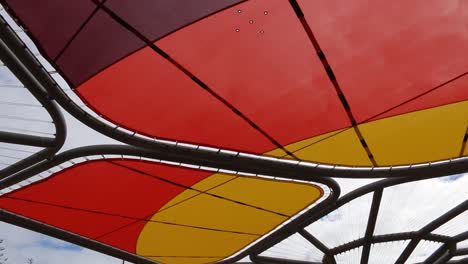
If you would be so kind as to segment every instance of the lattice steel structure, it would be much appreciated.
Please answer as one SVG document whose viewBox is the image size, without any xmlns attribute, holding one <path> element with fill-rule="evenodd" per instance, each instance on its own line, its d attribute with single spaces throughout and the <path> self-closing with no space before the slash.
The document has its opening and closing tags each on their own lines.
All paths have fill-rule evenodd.
<svg viewBox="0 0 468 264">
<path fill-rule="evenodd" d="M 0 120 L 12 120 L 8 125 L 0 125 L 1 157 L 15 162 L 3 162 L 0 174 L 0 220 L 135 263 L 351 263 L 464 263 L 468 261 L 467 198 L 464 186 L 468 169 L 468 87 L 465 54 L 468 44 L 466 5 L 449 1 L 350 2 L 343 5 L 336 1 L 279 0 L 275 1 L 144 1 L 137 3 L 115 0 L 33 3 L 21 0 L 4 0 L 0 28 L 0 61 L 14 83 L 0 84 L 7 91 L 0 101 Z M 67 125 L 73 117 L 94 130 L 120 143 L 65 148 L 67 138 Z"/>
</svg>

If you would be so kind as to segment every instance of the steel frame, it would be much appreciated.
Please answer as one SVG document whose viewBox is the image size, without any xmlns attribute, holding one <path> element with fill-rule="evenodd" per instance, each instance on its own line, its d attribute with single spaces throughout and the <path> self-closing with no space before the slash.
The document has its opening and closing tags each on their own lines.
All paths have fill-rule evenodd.
<svg viewBox="0 0 468 264">
<path fill-rule="evenodd" d="M 468 172 L 468 157 L 444 161 L 410 166 L 384 167 L 351 167 L 320 165 L 304 162 L 297 162 L 240 153 L 227 152 L 220 150 L 214 151 L 191 147 L 184 145 L 159 142 L 121 131 L 90 115 L 68 97 L 4 20 L 0 17 L 0 58 L 7 66 L 49 112 L 56 126 L 57 135 L 54 139 L 30 136 L 14 133 L 0 132 L 0 141 L 12 143 L 47 147 L 46 149 L 19 162 L 0 172 L 0 190 L 31 177 L 53 166 L 79 156 L 112 154 L 139 156 L 256 174 L 263 174 L 290 179 L 319 182 L 328 185 L 332 191 L 329 198 L 251 247 L 241 255 L 223 262 L 227 263 L 236 261 L 248 254 L 254 263 L 292 263 L 300 264 L 306 262 L 260 256 L 259 254 L 291 235 L 298 232 L 326 255 L 321 263 L 335 263 L 335 255 L 363 245 L 362 263 L 368 263 L 370 244 L 401 240 L 412 240 L 399 257 L 397 263 L 404 263 L 417 245 L 422 239 L 444 243 L 423 263 L 462 263 L 467 260 L 449 261 L 450 257 L 466 254 L 467 249 L 456 249 L 456 243 L 468 238 L 468 231 L 459 235 L 451 237 L 432 234 L 433 230 L 467 209 L 468 205 L 466 201 L 417 231 L 382 235 L 373 235 L 383 190 L 388 187 L 400 184 L 448 175 Z M 364 237 L 334 248 L 329 248 L 303 228 L 347 203 L 368 193 L 373 193 L 372 204 Z M 136 263 L 148 264 L 153 262 L 120 250 L 0 209 L 0 220 L 65 240 L 100 252 Z M 66 134 L 66 126 L 57 104 L 86 125 L 105 135 L 133 146 L 108 145 L 79 148 L 55 155 L 63 144 Z M 340 192 L 338 184 L 330 177 L 345 178 L 389 178 L 364 186 L 349 193 L 338 199 Z"/>
<path fill-rule="evenodd" d="M 87 156 L 106 155 L 132 156 L 149 158 L 153 159 L 170 161 L 177 160 L 170 153 L 153 151 L 136 147 L 123 145 L 96 145 L 72 149 L 55 156 L 53 160 L 47 160 L 30 167 L 15 175 L 4 180 L 0 181 L 0 189 L 5 189 L 30 178 L 53 167 L 73 159 Z M 29 229 L 51 236 L 94 250 L 138 264 L 156 263 L 137 256 L 83 237 L 69 232 L 64 231 L 42 223 L 0 209 L 0 220 L 15 225 Z M 335 202 L 340 195 L 340 191 L 339 187 L 333 179 L 325 178 L 317 178 L 314 182 L 324 184 L 330 188 L 330 194 L 327 198 L 299 216 L 256 243 L 238 255 L 218 263 L 231 263 L 237 261 L 254 252 L 259 248 L 271 243 L 271 239 L 282 239 L 295 232 L 295 228 L 297 223 L 305 220 L 317 211 L 326 208 Z M 289 179 L 294 176 L 294 172 L 291 172 L 286 168 L 278 170 L 273 174 L 268 174 L 272 171 L 265 167 L 255 167 L 245 172 L 264 175 L 267 174 L 279 178 Z M 189 164 L 196 164 L 197 159 L 193 158 Z M 267 162 L 274 163 L 274 161 L 268 161 Z M 233 161 L 235 167 L 236 161 Z"/>
<path fill-rule="evenodd" d="M 0 23 L 3 33 L 0 38 L 8 41 L 8 48 L 14 51 L 14 64 L 22 65 L 24 70 L 14 71 L 15 75 L 20 76 L 27 74 L 31 74 L 47 92 L 48 96 L 52 98 L 65 110 L 86 125 L 99 132 L 107 136 L 128 144 L 145 148 L 178 152 L 196 156 L 218 163 L 222 163 L 232 159 L 232 154 L 220 151 L 216 152 L 190 147 L 184 145 L 167 143 L 157 141 L 139 136 L 135 133 L 127 133 L 109 125 L 92 116 L 70 99 L 33 55 L 16 35 L 16 34 L 6 23 Z M 304 162 L 296 164 L 294 170 L 303 172 L 311 177 L 361 178 L 375 178 L 379 177 L 383 178 L 394 177 L 413 177 L 422 174 L 434 176 L 441 176 L 462 173 L 468 171 L 468 157 L 462 157 L 444 161 L 422 164 L 417 164 L 406 166 L 382 167 L 355 167 L 323 165 Z M 266 157 L 259 155 L 251 155 L 250 162 L 254 163 L 256 159 L 261 159 Z M 8 67 L 10 63 L 5 63 Z"/>
<path fill-rule="evenodd" d="M 464 249 L 457 249 L 455 244 L 468 238 L 468 231 L 456 236 L 447 236 L 430 233 L 436 229 L 462 213 L 468 210 L 468 199 L 453 208 L 441 216 L 433 220 L 421 229 L 410 232 L 405 232 L 382 235 L 373 235 L 373 231 L 378 214 L 382 192 L 389 187 L 410 182 L 425 180 L 436 177 L 422 176 L 414 179 L 406 178 L 386 179 L 366 185 L 351 192 L 338 199 L 334 205 L 326 208 L 306 221 L 297 226 L 297 233 L 301 235 L 308 240 L 315 246 L 324 253 L 324 258 L 321 263 L 327 264 L 336 263 L 334 256 L 341 253 L 363 246 L 363 252 L 361 256 L 361 263 L 368 263 L 369 259 L 369 249 L 372 244 L 377 243 L 406 240 L 410 240 L 410 242 L 398 258 L 395 263 L 400 264 L 406 263 L 408 258 L 421 240 L 433 241 L 442 243 L 442 245 L 435 251 L 423 262 L 424 264 L 441 263 L 446 263 L 451 257 L 468 253 L 468 248 Z M 366 229 L 364 237 L 333 248 L 329 248 L 322 246 L 316 246 L 324 243 L 314 238 L 315 241 L 307 238 L 313 235 L 304 229 L 305 227 L 325 216 L 331 212 L 352 201 L 369 193 L 373 193 L 373 199 Z M 269 248 L 260 248 L 259 253 L 249 256 L 254 263 L 288 263 L 305 264 L 311 262 L 299 261 L 293 261 L 286 259 L 258 256 Z M 270 248 L 275 245 L 269 245 Z"/>
<path fill-rule="evenodd" d="M 11 48 L 21 48 L 17 46 L 12 43 L 20 44 L 18 37 L 10 33 L 14 33 L 10 27 L 6 23 L 2 16 L 0 19 L 0 59 L 16 76 L 37 100 L 46 109 L 53 121 L 56 131 L 55 138 L 35 136 L 24 134 L 8 132 L 0 132 L 0 142 L 42 147 L 44 147 L 44 149 L 1 170 L 0 171 L 0 179 L 1 179 L 20 171 L 46 158 L 50 158 L 63 146 L 66 136 L 66 127 L 64 118 L 57 105 L 48 95 L 46 91 L 38 80 L 22 65 L 16 60 L 15 49 Z M 25 50 L 25 45 L 20 49 Z"/>
</svg>

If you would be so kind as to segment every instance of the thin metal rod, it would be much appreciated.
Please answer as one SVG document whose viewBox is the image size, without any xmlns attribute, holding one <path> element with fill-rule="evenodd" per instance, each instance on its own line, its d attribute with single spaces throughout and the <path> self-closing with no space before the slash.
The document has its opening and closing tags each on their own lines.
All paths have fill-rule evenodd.
<svg viewBox="0 0 468 264">
<path fill-rule="evenodd" d="M 409 240 L 419 235 L 418 233 L 414 232 L 403 232 L 399 233 L 395 233 L 382 235 L 375 235 L 369 239 L 370 244 L 390 242 L 396 241 Z M 364 238 L 360 238 L 347 243 L 336 247 L 331 249 L 331 251 L 334 255 L 342 253 L 365 245 L 367 242 Z M 451 237 L 432 234 L 428 234 L 421 237 L 425 240 L 444 243 L 450 241 Z"/>
<path fill-rule="evenodd" d="M 420 236 L 428 234 L 444 224 L 468 209 L 468 200 L 466 200 L 450 210 L 441 216 L 431 222 L 422 228 L 417 232 L 419 235 L 412 239 L 398 259 L 396 263 L 405 263 L 422 238 Z M 445 244 L 441 248 L 447 245 Z"/>
<path fill-rule="evenodd" d="M 51 158 L 64 144 L 66 135 L 66 127 L 64 118 L 56 103 L 51 100 L 46 90 L 38 79 L 39 71 L 42 75 L 46 75 L 52 79 L 45 69 L 41 67 L 39 63 L 32 53 L 7 23 L 4 18 L 0 16 L 0 59 L 37 100 L 50 116 L 55 126 L 55 136 L 53 143 L 47 144 L 44 149 L 28 157 L 0 170 L 0 179 L 4 178 L 20 171 L 38 162 L 47 158 Z M 29 68 L 24 65 L 29 64 L 35 64 L 35 72 L 31 72 Z M 24 137 L 23 143 L 27 144 L 31 142 L 31 138 Z M 22 142 L 15 142 L 18 144 L 22 144 Z M 20 138 L 16 138 L 17 140 L 23 140 Z"/>
<path fill-rule="evenodd" d="M 333 211 L 350 202 L 366 194 L 395 185 L 422 180 L 433 178 L 435 178 L 427 175 L 418 176 L 420 177 L 406 178 L 394 178 L 377 181 L 354 190 L 340 198 L 334 205 L 324 208 L 305 220 L 297 224 L 296 230 L 302 229 Z M 428 225 L 419 231 L 411 232 L 397 233 L 385 235 L 374 236 L 370 239 L 372 243 L 377 243 L 394 241 L 415 239 L 416 238 L 444 243 L 448 243 L 455 240 L 460 241 L 468 238 L 468 231 L 453 238 L 446 236 L 429 233 L 447 220 L 448 222 L 450 217 L 454 217 L 454 213 L 449 211 L 448 213 Z M 365 245 L 366 239 L 362 238 L 343 245 L 330 249 L 334 255 Z M 273 246 L 280 241 L 276 241 L 274 244 L 270 244 L 266 247 L 258 248 L 257 252 L 262 252 Z M 464 205 L 461 204 L 452 210 L 458 212 L 462 211 Z"/>
<path fill-rule="evenodd" d="M 13 131 L 23 132 L 30 133 L 46 135 L 54 135 L 54 133 L 45 132 L 41 131 L 32 130 L 28 129 L 16 128 L 12 127 L 0 126 L 0 129 L 8 130 Z"/>
<path fill-rule="evenodd" d="M 47 120 L 31 118 L 20 117 L 16 116 L 6 115 L 0 115 L 0 119 L 18 120 L 23 121 L 38 122 L 43 123 L 47 123 L 51 124 L 54 123 L 50 120 Z"/>
<path fill-rule="evenodd" d="M 36 152 L 28 150 L 17 149 L 5 147 L 0 146 L 0 150 L 6 150 L 10 151 L 19 152 L 31 154 L 33 154 Z"/>
<path fill-rule="evenodd" d="M 303 229 L 302 229 L 298 231 L 299 234 L 307 240 L 318 249 L 324 253 L 325 254 L 329 254 L 330 250 L 327 246 L 326 246 L 314 236 L 310 233 L 307 231 Z"/>
<path fill-rule="evenodd" d="M 17 106 L 32 107 L 36 107 L 40 108 L 44 107 L 42 105 L 38 105 L 25 103 L 12 102 L 6 101 L 0 101 L 0 104 L 7 105 Z"/>
</svg>

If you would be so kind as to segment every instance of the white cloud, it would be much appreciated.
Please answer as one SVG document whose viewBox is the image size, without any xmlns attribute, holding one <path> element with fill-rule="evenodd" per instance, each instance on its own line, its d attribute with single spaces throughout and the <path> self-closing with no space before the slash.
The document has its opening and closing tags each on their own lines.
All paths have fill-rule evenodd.
<svg viewBox="0 0 468 264">
<path fill-rule="evenodd" d="M 93 251 L 75 246 L 68 243 L 33 232 L 28 230 L 0 222 L 0 239 L 4 239 L 1 244 L 5 249 L 3 252 L 8 259 L 7 263 L 21 264 L 26 262 L 28 258 L 34 258 L 34 264 L 81 264 L 85 263 L 106 264 L 121 264 L 122 261 Z"/>
</svg>

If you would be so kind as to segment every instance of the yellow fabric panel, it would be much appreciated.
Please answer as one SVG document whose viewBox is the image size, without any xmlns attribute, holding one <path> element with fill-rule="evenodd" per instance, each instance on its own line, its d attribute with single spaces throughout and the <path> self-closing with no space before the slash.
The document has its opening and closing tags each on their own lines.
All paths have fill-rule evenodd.
<svg viewBox="0 0 468 264">
<path fill-rule="evenodd" d="M 389 165 L 397 165 L 410 164 L 441 160 L 457 157 L 460 153 L 461 145 L 468 121 L 468 101 L 456 103 L 387 118 L 360 125 L 359 127 L 378 164 L 382 166 Z"/>
<path fill-rule="evenodd" d="M 296 142 L 285 146 L 285 150 L 286 149 L 293 153 L 300 149 L 304 148 L 312 144 L 321 144 L 319 143 L 315 143 L 321 140 L 327 140 L 328 137 L 331 137 L 340 132 L 344 130 L 345 129 L 341 129 L 341 130 L 334 131 L 324 134 L 320 135 L 307 139 Z M 281 157 L 285 158 L 290 156 L 286 156 L 286 154 L 283 150 L 278 148 L 274 150 L 264 153 L 264 155 L 277 157 Z"/>
<path fill-rule="evenodd" d="M 235 178 L 236 176 L 226 174 L 222 173 L 216 173 L 204 179 L 192 186 L 192 188 L 201 191 L 205 191 L 225 183 Z M 192 190 L 186 190 L 180 194 L 163 206 L 160 210 L 164 210 L 169 207 L 188 199 L 196 195 L 200 194 L 200 192 Z"/>
<path fill-rule="evenodd" d="M 220 257 L 209 261 L 221 260 L 237 252 L 273 229 L 288 219 L 288 217 L 245 205 L 247 204 L 294 215 L 316 201 L 324 194 L 320 187 L 308 184 L 239 176 L 232 180 L 232 176 L 215 174 L 197 183 L 194 187 L 201 190 L 207 190 L 215 186 L 209 193 L 237 201 L 245 204 L 215 197 L 204 193 L 200 194 L 191 190 L 187 190 L 175 197 L 175 201 L 184 201 L 158 212 L 150 219 L 154 221 L 165 221 L 185 225 L 240 232 L 244 234 L 210 230 L 148 222 L 143 229 L 137 241 L 137 254 L 144 256 L 154 256 L 154 259 L 167 263 L 206 263 L 207 259 L 201 258 L 186 259 L 181 257 L 195 256 L 208 258 L 213 257 Z M 179 258 L 161 258 L 155 256 L 180 256 Z M 170 204 L 175 204 L 171 200 Z"/>
<path fill-rule="evenodd" d="M 331 132 L 323 135 L 318 136 L 308 139 L 286 146 L 286 148 L 290 150 L 300 159 L 319 163 L 358 166 L 373 166 L 353 129 L 346 129 L 344 130 Z M 300 150 L 296 150 L 305 146 L 307 147 Z M 314 145 L 307 146 L 307 145 L 317 142 Z"/>
<path fill-rule="evenodd" d="M 258 236 L 220 232 L 198 229 L 180 227 L 149 222 L 145 226 L 137 242 L 137 254 L 142 256 L 151 257 L 156 260 L 160 259 L 156 256 L 179 256 L 184 257 L 188 256 L 211 257 L 219 257 L 211 260 L 212 261 L 223 259 L 227 256 L 231 255 L 240 249 L 258 239 Z M 187 263 L 179 258 L 166 258 L 163 262 L 172 264 L 177 263 Z M 190 263 L 205 263 L 203 259 L 192 259 Z"/>
<path fill-rule="evenodd" d="M 169 221 L 173 223 L 186 225 L 206 227 L 225 230 L 244 232 L 248 233 L 261 234 L 271 229 L 271 227 L 280 223 L 286 219 L 285 217 L 275 214 L 250 207 L 240 204 L 204 194 L 200 194 L 175 206 L 160 212 L 156 213 L 152 219 L 160 221 Z M 236 190 L 239 192 L 243 192 L 243 190 Z"/>
<path fill-rule="evenodd" d="M 231 199 L 245 202 L 245 203 L 291 216 L 295 214 L 309 205 L 312 199 L 317 199 L 322 196 L 322 190 L 319 188 L 310 188 L 310 185 L 304 184 L 285 184 L 285 182 L 265 179 L 259 185 L 258 178 L 240 177 L 227 184 L 220 186 L 209 192 L 214 194 L 223 196 Z"/>
</svg>

